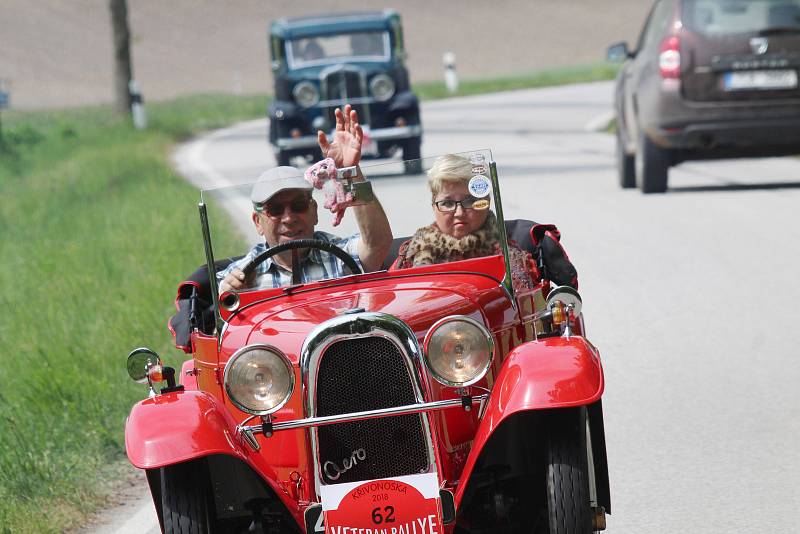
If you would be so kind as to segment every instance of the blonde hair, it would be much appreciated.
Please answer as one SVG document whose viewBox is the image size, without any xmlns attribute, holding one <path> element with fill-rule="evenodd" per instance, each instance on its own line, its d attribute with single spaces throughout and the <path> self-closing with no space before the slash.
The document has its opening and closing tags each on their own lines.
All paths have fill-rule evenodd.
<svg viewBox="0 0 800 534">
<path fill-rule="evenodd" d="M 429 177 L 428 183 L 432 196 L 433 201 L 441 191 L 445 182 L 462 182 L 467 185 L 472 176 L 472 165 L 469 160 L 465 157 L 453 154 L 446 154 L 436 159 L 432 167 L 427 173 Z"/>
</svg>

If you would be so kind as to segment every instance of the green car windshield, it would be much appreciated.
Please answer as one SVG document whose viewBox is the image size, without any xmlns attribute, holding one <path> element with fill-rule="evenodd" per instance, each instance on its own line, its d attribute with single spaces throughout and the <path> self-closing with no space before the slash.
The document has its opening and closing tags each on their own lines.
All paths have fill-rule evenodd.
<svg viewBox="0 0 800 534">
<path fill-rule="evenodd" d="M 483 228 L 492 227 L 491 233 L 497 237 L 495 251 L 501 255 L 506 249 L 505 226 L 497 223 L 502 217 L 502 208 L 499 204 L 499 186 L 493 173 L 491 153 L 488 149 L 446 156 L 460 158 L 461 164 L 468 163 L 469 174 L 462 179 L 460 193 L 440 195 L 436 199 L 444 199 L 435 204 L 429 184 L 428 171 L 438 162 L 436 157 L 410 161 L 391 161 L 374 164 L 362 160 L 361 168 L 364 175 L 370 182 L 374 196 L 379 200 L 386 214 L 395 239 L 412 237 L 420 228 L 429 227 L 435 222 L 437 212 L 443 225 L 453 220 L 456 213 L 472 212 L 472 216 L 485 214 Z M 256 214 L 250 197 L 255 183 L 248 182 L 218 188 L 202 190 L 201 202 L 207 213 L 209 232 L 207 242 L 215 260 L 231 259 L 243 256 L 256 245 L 265 241 L 258 231 L 253 218 L 269 218 L 266 209 Z M 359 231 L 353 207 L 347 208 L 340 223 L 335 225 L 335 216 L 326 207 L 326 189 L 313 189 L 318 222 L 315 227 L 316 231 L 343 238 L 354 236 Z M 438 264 L 442 271 L 452 271 L 452 266 L 445 263 Z M 338 277 L 326 269 L 322 279 Z M 268 281 L 262 281 L 261 288 L 270 287 Z M 306 171 L 308 163 L 299 170 Z M 282 206 L 285 211 L 291 208 Z"/>
<path fill-rule="evenodd" d="M 332 64 L 339 64 L 344 61 L 348 62 L 361 61 L 372 61 L 387 62 L 390 58 L 390 40 L 388 31 L 360 32 L 332 34 L 298 38 L 287 41 L 286 46 L 286 54 L 290 69 L 295 69 L 319 65 Z"/>
</svg>

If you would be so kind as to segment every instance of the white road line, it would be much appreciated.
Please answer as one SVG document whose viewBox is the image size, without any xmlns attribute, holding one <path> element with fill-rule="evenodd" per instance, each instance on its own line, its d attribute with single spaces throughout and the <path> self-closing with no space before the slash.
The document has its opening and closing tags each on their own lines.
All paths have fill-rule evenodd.
<svg viewBox="0 0 800 534">
<path fill-rule="evenodd" d="M 584 125 L 584 130 L 588 132 L 598 132 L 606 129 L 615 116 L 615 112 L 613 110 L 609 110 L 593 118 Z"/>
<path fill-rule="evenodd" d="M 204 189 L 215 187 L 221 187 L 233 185 L 229 179 L 205 159 L 204 153 L 209 144 L 242 130 L 246 130 L 264 123 L 266 119 L 256 119 L 248 121 L 241 122 L 227 128 L 213 131 L 183 145 L 176 151 L 172 158 L 180 173 L 187 178 L 194 184 Z"/>
<path fill-rule="evenodd" d="M 156 511 L 144 476 L 142 475 L 141 487 L 135 492 L 130 488 L 122 489 L 120 497 L 124 503 L 110 508 L 98 515 L 93 522 L 77 531 L 76 534 L 160 534 L 160 528 Z"/>
<path fill-rule="evenodd" d="M 136 533 L 151 532 L 160 532 L 157 516 L 152 501 L 148 500 L 129 520 L 119 527 L 116 534 Z"/>
</svg>

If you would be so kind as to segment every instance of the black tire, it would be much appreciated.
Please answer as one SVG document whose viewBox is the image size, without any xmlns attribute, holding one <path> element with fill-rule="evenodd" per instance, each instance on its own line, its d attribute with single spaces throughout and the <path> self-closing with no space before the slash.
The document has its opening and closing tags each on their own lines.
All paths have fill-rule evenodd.
<svg viewBox="0 0 800 534">
<path fill-rule="evenodd" d="M 621 137 L 618 123 L 618 129 L 616 135 L 616 164 L 620 186 L 624 189 L 636 188 L 635 161 L 635 156 L 627 154 L 623 143 Z"/>
<path fill-rule="evenodd" d="M 589 488 L 588 463 L 586 445 L 586 412 L 582 409 L 564 409 L 554 412 L 548 424 L 547 469 L 547 507 L 549 520 L 550 534 L 588 534 L 593 532 Z"/>
<path fill-rule="evenodd" d="M 649 139 L 644 133 L 640 133 L 639 138 L 639 142 L 635 158 L 636 170 L 636 177 L 639 185 L 643 193 L 663 193 L 667 190 L 668 172 L 670 161 L 670 155 L 669 151 L 658 146 Z"/>
<path fill-rule="evenodd" d="M 420 161 L 421 155 L 421 138 L 412 138 L 407 141 L 404 146 L 403 151 L 404 169 L 406 174 L 418 174 L 422 172 L 422 162 Z"/>
<path fill-rule="evenodd" d="M 179 464 L 165 467 L 161 469 L 161 500 L 164 530 L 164 534 L 207 534 L 211 532 L 213 523 L 212 518 L 213 504 L 209 490 L 207 465 L 204 461 Z"/>
<path fill-rule="evenodd" d="M 290 166 L 291 155 L 286 151 L 275 151 L 275 158 L 278 166 Z"/>
</svg>

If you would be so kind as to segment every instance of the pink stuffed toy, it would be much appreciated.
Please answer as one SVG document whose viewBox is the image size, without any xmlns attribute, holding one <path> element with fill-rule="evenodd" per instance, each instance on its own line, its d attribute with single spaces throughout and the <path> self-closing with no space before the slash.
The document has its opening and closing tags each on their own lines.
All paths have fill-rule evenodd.
<svg viewBox="0 0 800 534">
<path fill-rule="evenodd" d="M 345 209 L 354 204 L 354 196 L 352 192 L 345 192 L 343 183 L 337 179 L 337 169 L 334 160 L 330 158 L 327 158 L 318 162 L 307 169 L 305 173 L 305 178 L 314 188 L 324 190 L 325 201 L 323 206 L 334 214 L 333 226 L 338 226 L 343 218 Z"/>
</svg>

